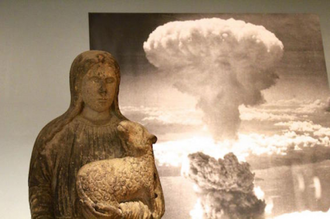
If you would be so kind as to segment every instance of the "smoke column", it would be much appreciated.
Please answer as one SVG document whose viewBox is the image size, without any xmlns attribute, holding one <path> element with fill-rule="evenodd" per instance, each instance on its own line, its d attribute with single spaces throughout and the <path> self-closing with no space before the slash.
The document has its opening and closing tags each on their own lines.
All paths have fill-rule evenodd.
<svg viewBox="0 0 330 219">
<path fill-rule="evenodd" d="M 144 51 L 149 62 L 173 79 L 173 85 L 182 92 L 195 96 L 198 101 L 197 107 L 201 109 L 204 114 L 203 118 L 215 140 L 221 140 L 225 138 L 235 138 L 240 124 L 239 111 L 239 104 L 250 105 L 260 104 L 264 101 L 261 91 L 274 85 L 278 77 L 274 72 L 274 68 L 281 58 L 283 51 L 283 44 L 275 35 L 262 26 L 258 26 L 234 19 L 224 20 L 217 18 L 190 21 L 170 22 L 155 29 L 144 44 Z"/>
</svg>

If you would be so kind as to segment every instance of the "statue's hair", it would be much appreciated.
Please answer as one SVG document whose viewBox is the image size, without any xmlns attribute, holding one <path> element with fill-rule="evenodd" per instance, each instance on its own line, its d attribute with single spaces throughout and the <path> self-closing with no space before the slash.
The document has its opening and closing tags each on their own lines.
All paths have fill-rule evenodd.
<svg viewBox="0 0 330 219">
<path fill-rule="evenodd" d="M 53 120 L 44 127 L 41 131 L 36 141 L 34 150 L 36 150 L 36 146 L 39 145 L 38 148 L 42 145 L 46 144 L 53 139 L 55 135 L 61 131 L 63 127 L 70 123 L 74 118 L 80 114 L 84 106 L 84 104 L 81 95 L 81 91 L 82 79 L 93 66 L 99 64 L 109 64 L 114 70 L 117 81 L 115 93 L 115 97 L 111 106 L 110 113 L 121 121 L 123 120 L 127 120 L 121 113 L 119 109 L 118 99 L 120 79 L 120 70 L 119 66 L 117 62 L 110 53 L 103 51 L 86 51 L 77 56 L 73 62 L 71 66 L 70 73 L 70 83 L 71 101 L 70 105 L 68 109 L 64 114 Z"/>
</svg>

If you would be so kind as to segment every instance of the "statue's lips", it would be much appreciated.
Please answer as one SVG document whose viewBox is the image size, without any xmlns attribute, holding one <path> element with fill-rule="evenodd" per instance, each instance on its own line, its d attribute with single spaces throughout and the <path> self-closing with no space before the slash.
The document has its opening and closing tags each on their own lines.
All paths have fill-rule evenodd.
<svg viewBox="0 0 330 219">
<path fill-rule="evenodd" d="M 99 97 L 98 102 L 103 103 L 105 103 L 109 100 L 106 98 L 100 98 Z"/>
</svg>

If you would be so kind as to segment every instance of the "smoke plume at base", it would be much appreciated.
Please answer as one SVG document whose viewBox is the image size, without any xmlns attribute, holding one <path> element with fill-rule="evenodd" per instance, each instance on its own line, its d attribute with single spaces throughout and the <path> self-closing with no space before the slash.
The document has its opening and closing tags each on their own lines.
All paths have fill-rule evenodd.
<svg viewBox="0 0 330 219">
<path fill-rule="evenodd" d="M 232 153 L 225 155 L 224 159 L 219 159 L 217 160 L 200 152 L 188 155 L 189 163 L 183 171 L 184 176 L 194 181 L 198 187 L 197 194 L 200 199 L 200 204 L 203 210 L 203 218 L 213 219 L 234 218 L 244 219 L 253 218 L 263 218 L 263 216 L 266 205 L 264 201 L 257 198 L 253 192 L 254 184 L 253 185 L 254 175 L 249 168 L 249 164 L 245 162 L 239 163 L 236 156 Z"/>
</svg>

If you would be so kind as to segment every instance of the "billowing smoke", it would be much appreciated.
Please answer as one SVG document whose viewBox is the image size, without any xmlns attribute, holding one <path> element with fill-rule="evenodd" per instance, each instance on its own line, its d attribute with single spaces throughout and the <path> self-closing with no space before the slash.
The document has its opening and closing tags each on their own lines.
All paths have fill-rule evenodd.
<svg viewBox="0 0 330 219">
<path fill-rule="evenodd" d="M 223 159 L 219 159 L 217 160 L 200 152 L 188 155 L 189 162 L 186 163 L 187 167 L 183 168 L 183 175 L 194 181 L 198 187 L 197 192 L 203 212 L 202 218 L 214 219 L 227 218 L 238 218 L 242 219 L 255 218 L 262 218 L 264 211 L 266 205 L 264 201 L 258 199 L 253 192 L 254 186 L 254 175 L 249 168 L 249 164 L 244 162 L 239 163 L 236 156 L 232 153 L 225 155 Z"/>
<path fill-rule="evenodd" d="M 216 141 L 226 138 L 235 138 L 240 124 L 239 111 L 238 107 L 242 104 L 249 105 L 259 104 L 264 101 L 261 91 L 274 85 L 278 77 L 274 72 L 275 65 L 282 58 L 283 44 L 275 35 L 267 30 L 262 26 L 258 26 L 234 19 L 224 20 L 216 18 L 191 21 L 170 22 L 154 30 L 144 44 L 144 48 L 148 61 L 174 80 L 173 85 L 181 91 L 197 97 L 198 102 L 197 106 L 204 112 L 204 120 Z"/>
</svg>

